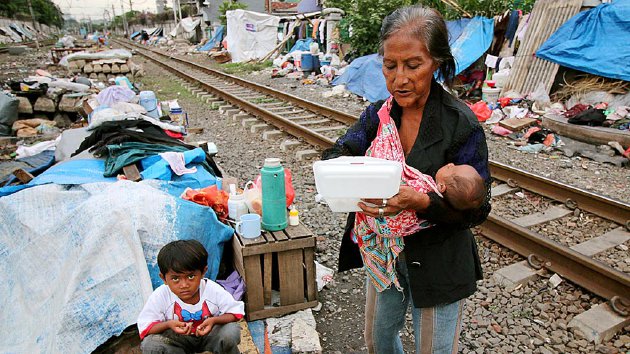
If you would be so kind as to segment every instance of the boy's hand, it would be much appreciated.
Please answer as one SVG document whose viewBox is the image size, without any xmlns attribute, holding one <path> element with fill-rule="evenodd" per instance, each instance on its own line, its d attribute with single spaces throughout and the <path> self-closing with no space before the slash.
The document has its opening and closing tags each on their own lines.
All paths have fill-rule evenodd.
<svg viewBox="0 0 630 354">
<path fill-rule="evenodd" d="M 192 322 L 184 322 L 176 320 L 172 320 L 170 321 L 169 322 L 169 326 L 175 333 L 183 335 L 189 335 L 191 331 L 192 327 Z"/>
<path fill-rule="evenodd" d="M 214 317 L 210 317 L 205 320 L 204 320 L 202 324 L 198 326 L 196 332 L 196 336 L 203 336 L 207 334 L 212 330 L 214 323 Z"/>
</svg>

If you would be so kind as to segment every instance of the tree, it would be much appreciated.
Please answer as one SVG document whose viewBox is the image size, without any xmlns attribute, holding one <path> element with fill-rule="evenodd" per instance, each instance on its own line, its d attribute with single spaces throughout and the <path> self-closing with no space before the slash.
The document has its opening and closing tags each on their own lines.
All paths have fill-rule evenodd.
<svg viewBox="0 0 630 354">
<path fill-rule="evenodd" d="M 226 12 L 231 10 L 242 9 L 246 9 L 248 5 L 234 1 L 228 0 L 229 1 L 224 1 L 219 7 L 219 18 L 222 25 L 227 26 L 227 21 Z"/>
<path fill-rule="evenodd" d="M 57 5 L 50 0 L 32 0 L 32 5 L 35 16 L 35 21 L 46 25 L 53 26 L 62 27 L 64 22 L 63 18 L 63 14 Z M 30 20 L 31 18 L 27 0 L 13 0 L 0 2 L 0 16 L 11 18 L 20 18 L 26 20 Z"/>
</svg>

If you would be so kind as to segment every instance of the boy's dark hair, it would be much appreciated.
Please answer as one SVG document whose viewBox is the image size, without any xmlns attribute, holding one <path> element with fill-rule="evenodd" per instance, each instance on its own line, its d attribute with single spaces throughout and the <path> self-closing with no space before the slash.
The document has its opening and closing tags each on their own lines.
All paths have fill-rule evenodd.
<svg viewBox="0 0 630 354">
<path fill-rule="evenodd" d="M 164 276 L 168 271 L 179 272 L 199 270 L 203 272 L 207 264 L 208 253 L 202 244 L 196 240 L 178 240 L 169 243 L 162 248 L 158 254 L 157 260 L 160 271 Z"/>
</svg>

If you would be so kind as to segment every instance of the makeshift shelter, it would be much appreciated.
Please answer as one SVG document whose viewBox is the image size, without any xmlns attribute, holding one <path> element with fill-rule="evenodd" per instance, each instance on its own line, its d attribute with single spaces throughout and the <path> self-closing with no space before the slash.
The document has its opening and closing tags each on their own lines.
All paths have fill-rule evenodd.
<svg viewBox="0 0 630 354">
<path fill-rule="evenodd" d="M 493 20 L 481 17 L 476 17 L 472 19 L 463 19 L 447 22 L 447 27 L 449 31 L 449 43 L 456 62 L 456 75 L 472 64 L 484 54 L 492 42 L 494 26 Z M 333 80 L 332 85 L 345 84 L 348 90 L 373 102 L 385 99 L 390 96 L 385 84 L 385 79 L 382 73 L 382 59 L 377 53 L 354 59 L 343 74 Z"/>
<path fill-rule="evenodd" d="M 212 38 L 207 41 L 203 46 L 197 49 L 199 51 L 208 51 L 213 48 L 219 43 L 222 41 L 224 33 L 224 26 L 221 25 L 216 28 L 215 33 Z"/>
<path fill-rule="evenodd" d="M 541 58 L 566 67 L 605 77 L 630 81 L 630 45 L 630 20 L 630 0 L 618 0 L 612 3 L 602 4 L 587 11 L 580 12 L 567 21 L 542 44 L 536 53 L 537 57 Z"/>
<path fill-rule="evenodd" d="M 200 19 L 193 19 L 192 17 L 188 17 L 181 20 L 177 25 L 169 34 L 172 37 L 176 37 L 180 35 L 187 39 L 191 39 L 195 36 L 196 32 L 196 28 L 200 25 L 201 21 Z M 150 32 L 146 32 L 151 36 L 152 35 Z"/>
<path fill-rule="evenodd" d="M 231 56 L 233 62 L 241 62 L 264 57 L 264 56 L 276 47 L 278 28 L 280 17 L 239 9 L 226 12 L 227 22 L 227 48 Z"/>
</svg>

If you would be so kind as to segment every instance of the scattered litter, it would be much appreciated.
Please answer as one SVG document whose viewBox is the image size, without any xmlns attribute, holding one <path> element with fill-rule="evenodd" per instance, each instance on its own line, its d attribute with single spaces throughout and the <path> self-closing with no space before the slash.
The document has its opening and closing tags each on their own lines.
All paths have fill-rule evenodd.
<svg viewBox="0 0 630 354">
<path fill-rule="evenodd" d="M 563 280 L 558 274 L 554 273 L 549 279 L 549 283 L 552 289 L 555 289 Z"/>
</svg>

